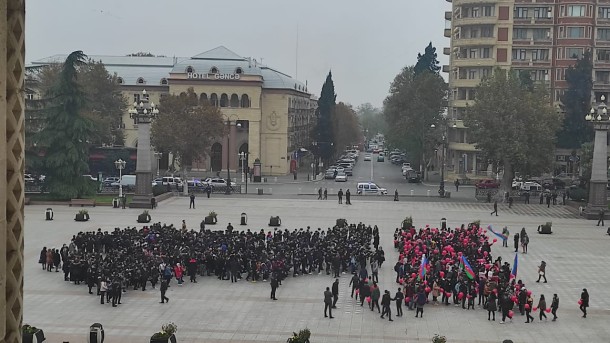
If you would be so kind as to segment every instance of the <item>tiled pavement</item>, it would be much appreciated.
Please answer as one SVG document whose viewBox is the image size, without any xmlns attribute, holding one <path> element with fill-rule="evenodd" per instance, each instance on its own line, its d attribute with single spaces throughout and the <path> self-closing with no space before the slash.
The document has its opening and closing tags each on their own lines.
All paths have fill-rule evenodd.
<svg viewBox="0 0 610 343">
<path fill-rule="evenodd" d="M 388 262 L 382 267 L 380 287 L 394 291 L 392 264 L 397 255 L 391 248 L 392 232 L 405 216 L 412 215 L 416 225 L 437 225 L 444 216 L 452 226 L 480 219 L 483 225 L 508 226 L 512 234 L 525 225 L 532 236 L 528 255 L 520 255 L 519 276 L 534 291 L 535 301 L 542 292 L 550 299 L 557 292 L 561 298 L 558 322 L 526 324 L 519 314 L 512 323 L 503 325 L 486 321 L 486 312 L 479 308 L 468 311 L 452 306 L 426 306 L 424 319 L 415 319 L 413 312 L 405 311 L 405 316 L 392 322 L 381 320 L 378 314 L 362 307 L 349 297 L 349 275 L 341 276 L 340 297 L 333 321 L 323 317 L 322 292 L 333 280 L 324 274 L 288 278 L 278 290 L 278 301 L 269 301 L 269 282 L 248 283 L 243 281 L 236 284 L 211 278 L 200 278 L 198 284 L 172 285 L 168 293 L 170 304 L 160 305 L 158 290 L 130 291 L 123 295 L 124 304 L 116 308 L 100 305 L 98 298 L 87 294 L 86 286 L 78 286 L 64 282 L 61 273 L 42 272 L 37 264 L 38 254 L 42 246 L 59 247 L 78 231 L 136 224 L 137 210 L 122 210 L 103 207 L 89 208 L 92 221 L 79 224 L 72 219 L 78 208 L 54 207 L 55 221 L 44 222 L 44 206 L 26 206 L 25 261 L 26 265 L 24 322 L 44 328 L 49 342 L 83 342 L 90 323 L 101 322 L 106 330 L 106 343 L 145 342 L 164 322 L 173 321 L 180 327 L 177 335 L 180 342 L 285 342 L 292 332 L 307 327 L 312 330 L 312 342 L 430 342 L 435 332 L 447 336 L 449 342 L 500 342 L 508 337 L 515 342 L 608 342 L 610 335 L 610 274 L 608 270 L 610 239 L 595 223 L 578 219 L 570 210 L 560 206 L 514 205 L 512 209 L 500 204 L 500 217 L 489 216 L 490 204 L 395 202 L 369 201 L 355 197 L 353 206 L 339 205 L 334 201 L 254 199 L 197 199 L 198 210 L 188 210 L 188 198 L 176 198 L 160 204 L 152 213 L 153 220 L 177 224 L 183 219 L 194 228 L 211 209 L 219 213 L 218 229 L 223 229 L 230 220 L 237 229 L 241 211 L 248 213 L 250 230 L 266 228 L 269 216 L 280 215 L 285 228 L 326 227 L 333 224 L 336 218 L 345 217 L 350 221 L 377 224 L 380 228 Z M 582 287 L 587 287 L 591 295 L 590 318 L 581 318 L 577 303 Z M 536 267 L 543 258 L 547 263 L 548 284 L 535 284 Z M 552 220 L 554 233 L 550 235 L 535 235 L 535 226 Z M 495 245 L 492 253 L 510 261 L 515 257 L 511 249 Z"/>
</svg>

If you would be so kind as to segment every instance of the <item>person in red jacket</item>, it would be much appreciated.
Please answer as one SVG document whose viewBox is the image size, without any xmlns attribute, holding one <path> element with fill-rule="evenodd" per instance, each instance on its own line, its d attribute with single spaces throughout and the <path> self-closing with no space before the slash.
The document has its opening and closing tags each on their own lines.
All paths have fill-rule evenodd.
<svg viewBox="0 0 610 343">
<path fill-rule="evenodd" d="M 180 263 L 177 263 L 175 267 L 174 268 L 174 274 L 177 280 L 179 285 L 182 285 L 183 281 L 183 276 L 185 269 Z"/>
</svg>

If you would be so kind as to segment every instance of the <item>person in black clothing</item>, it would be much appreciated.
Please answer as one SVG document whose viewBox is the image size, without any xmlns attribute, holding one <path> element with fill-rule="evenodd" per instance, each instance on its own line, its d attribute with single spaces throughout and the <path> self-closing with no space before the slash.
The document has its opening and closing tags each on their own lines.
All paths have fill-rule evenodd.
<svg viewBox="0 0 610 343">
<path fill-rule="evenodd" d="M 526 191 L 524 194 L 525 200 L 526 201 L 523 203 L 528 204 L 530 203 L 530 195 L 529 191 Z"/>
<path fill-rule="evenodd" d="M 518 252 L 519 242 L 520 244 L 520 237 L 519 233 L 516 233 L 514 236 L 514 244 L 515 252 Z"/>
<path fill-rule="evenodd" d="M 342 204 L 343 194 L 343 192 L 341 188 L 338 192 L 338 203 L 341 204 Z"/>
<path fill-rule="evenodd" d="M 332 308 L 336 308 L 336 304 L 338 300 L 339 296 L 339 279 L 336 279 L 332 286 L 332 291 L 333 299 Z"/>
<path fill-rule="evenodd" d="M 554 294 L 551 305 L 551 309 L 553 316 L 553 317 L 552 321 L 556 321 L 557 317 L 556 313 L 558 309 L 559 305 L 559 299 L 557 294 Z"/>
<path fill-rule="evenodd" d="M 276 295 L 276 290 L 278 287 L 278 282 L 277 277 L 274 272 L 274 274 L 271 276 L 271 280 L 270 284 L 271 288 L 271 293 L 270 298 L 273 300 L 277 300 Z"/>
<path fill-rule="evenodd" d="M 394 201 L 399 201 L 399 197 L 397 189 L 395 189 L 394 198 L 393 202 Z"/>
<path fill-rule="evenodd" d="M 161 282 L 160 290 L 161 294 L 161 302 L 159 303 L 164 303 L 165 301 L 169 302 L 169 298 L 165 296 L 168 287 L 168 283 L 164 278 Z"/>
<path fill-rule="evenodd" d="M 498 215 L 498 207 L 497 200 L 495 200 L 493 206 L 493 211 L 489 214 L 492 215 L 495 213 L 497 217 Z"/>
<path fill-rule="evenodd" d="M 327 188 L 325 188 L 323 194 L 323 200 L 327 200 L 327 194 L 328 196 Z"/>
<path fill-rule="evenodd" d="M 551 202 L 552 198 L 551 200 L 551 195 L 549 194 L 547 194 L 546 199 L 547 208 L 550 208 Z"/>
<path fill-rule="evenodd" d="M 322 200 L 322 195 L 323 197 L 322 193 L 323 193 L 321 186 L 318 190 L 318 199 L 316 200 Z"/>
<path fill-rule="evenodd" d="M 345 193 L 346 201 L 346 203 L 347 205 L 351 205 L 351 194 L 348 188 Z"/>
<path fill-rule="evenodd" d="M 192 193 L 191 192 L 190 199 L 189 209 L 195 209 L 195 195 Z"/>
<path fill-rule="evenodd" d="M 383 319 L 386 313 L 388 315 L 389 319 L 389 321 L 393 321 L 391 317 L 391 306 L 390 308 L 391 301 L 395 300 L 396 299 L 391 298 L 389 290 L 385 290 L 383 295 L 382 298 L 381 304 L 383 309 L 382 311 L 381 318 Z"/>
<path fill-rule="evenodd" d="M 459 188 L 460 184 L 459 179 L 455 179 L 457 180 L 454 182 L 456 190 L 457 193 L 459 190 Z"/>
<path fill-rule="evenodd" d="M 211 198 L 210 197 L 212 190 L 212 186 L 210 185 L 208 185 L 205 191 L 206 191 L 207 197 L 207 198 Z"/>
<path fill-rule="evenodd" d="M 543 204 L 544 202 L 544 195 L 541 191 L 539 199 L 539 204 Z"/>
<path fill-rule="evenodd" d="M 396 316 L 400 317 L 403 315 L 402 304 L 404 300 L 404 294 L 401 290 L 401 288 L 398 288 L 398 290 L 396 293 L 394 298 L 396 302 L 396 306 L 397 312 Z"/>
<path fill-rule="evenodd" d="M 583 318 L 586 318 L 587 314 L 587 307 L 589 307 L 589 295 L 587 289 L 583 289 L 583 292 L 581 293 L 580 304 L 580 309 L 583 313 Z"/>
<path fill-rule="evenodd" d="M 359 288 L 360 280 L 357 274 L 354 274 L 351 279 L 349 285 L 350 285 L 352 289 L 351 294 L 351 298 L 355 297 L 354 296 L 354 291 Z"/>
<path fill-rule="evenodd" d="M 605 213 L 604 209 L 600 209 L 599 214 L 598 223 L 597 221 L 597 226 L 600 226 L 600 222 L 603 227 L 604 225 L 604 219 Z"/>
<path fill-rule="evenodd" d="M 325 306 L 324 313 L 324 317 L 329 317 L 329 315 L 331 319 L 335 317 L 332 316 L 332 308 L 333 296 L 328 286 L 326 289 L 324 293 L 324 300 Z M 327 316 L 327 312 L 328 310 L 328 314 Z"/>
</svg>

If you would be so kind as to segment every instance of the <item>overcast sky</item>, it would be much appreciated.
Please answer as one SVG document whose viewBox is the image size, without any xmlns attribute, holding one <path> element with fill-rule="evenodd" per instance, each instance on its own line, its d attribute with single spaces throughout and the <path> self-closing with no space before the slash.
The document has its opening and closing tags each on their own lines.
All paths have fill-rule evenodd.
<svg viewBox="0 0 610 343">
<path fill-rule="evenodd" d="M 264 64 L 308 83 L 310 92 L 318 96 L 327 73 L 331 68 L 338 100 L 356 105 L 367 102 L 380 107 L 387 94 L 390 83 L 403 66 L 415 64 L 418 51 L 422 52 L 430 40 L 436 47 L 442 65 L 449 61 L 442 53 L 443 47 L 448 46 L 449 40 L 443 36 L 445 11 L 450 10 L 450 4 L 444 0 L 381 0 L 375 1 L 353 0 L 243 0 L 225 0 L 219 1 L 192 0 L 28 0 L 26 16 L 26 62 L 57 54 L 66 54 L 77 49 L 91 55 L 124 55 L 140 51 L 150 52 L 157 55 L 188 57 L 222 45 L 244 57 L 262 58 Z M 298 34 L 298 64 L 297 59 L 297 30 Z"/>
</svg>

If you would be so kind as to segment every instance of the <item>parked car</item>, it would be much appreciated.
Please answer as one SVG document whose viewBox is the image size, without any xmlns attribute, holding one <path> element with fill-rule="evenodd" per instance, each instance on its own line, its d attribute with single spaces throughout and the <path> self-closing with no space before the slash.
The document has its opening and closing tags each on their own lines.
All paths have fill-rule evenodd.
<svg viewBox="0 0 610 343">
<path fill-rule="evenodd" d="M 347 167 L 343 169 L 345 170 L 343 171 L 347 174 L 345 175 L 352 176 L 353 176 L 353 168 L 351 167 Z"/>
<path fill-rule="evenodd" d="M 103 186 L 108 187 L 112 185 L 112 183 L 114 183 L 120 181 L 120 178 L 118 177 L 106 177 L 103 181 Z"/>
<path fill-rule="evenodd" d="M 381 154 L 377 157 L 377 162 L 384 162 L 385 160 L 384 156 L 385 155 Z"/>
<path fill-rule="evenodd" d="M 498 188 L 500 184 L 496 180 L 490 179 L 484 179 L 475 184 L 476 188 L 487 189 L 489 189 Z"/>
<path fill-rule="evenodd" d="M 563 180 L 557 178 L 553 178 L 551 179 L 546 179 L 542 181 L 542 186 L 546 189 L 554 190 L 559 189 L 564 189 L 566 184 Z"/>
<path fill-rule="evenodd" d="M 338 172 L 334 179 L 335 179 L 335 182 L 346 182 L 348 178 L 346 173 L 344 172 Z"/>
<path fill-rule="evenodd" d="M 542 191 L 543 189 L 543 188 L 539 183 L 531 181 L 526 181 L 525 183 L 524 181 L 520 188 L 521 190 L 530 191 Z"/>
<path fill-rule="evenodd" d="M 359 182 L 357 185 L 357 194 L 360 195 L 387 195 L 387 189 L 383 188 L 372 182 Z"/>
<path fill-rule="evenodd" d="M 324 178 L 327 179 L 334 179 L 335 177 L 335 171 L 330 169 L 326 171 L 325 174 Z"/>
<path fill-rule="evenodd" d="M 201 182 L 205 183 L 214 187 L 226 187 L 227 185 L 227 181 L 223 178 L 213 177 L 215 178 L 209 178 L 209 177 L 205 179 Z M 231 187 L 236 186 L 236 183 L 231 181 L 230 183 Z"/>
<path fill-rule="evenodd" d="M 36 179 L 30 174 L 25 174 L 24 177 L 24 181 L 27 183 L 32 183 L 36 181 Z"/>
<path fill-rule="evenodd" d="M 412 170 L 408 170 L 405 176 L 408 183 L 420 183 L 421 181 L 420 173 L 415 171 L 411 169 Z"/>
</svg>

